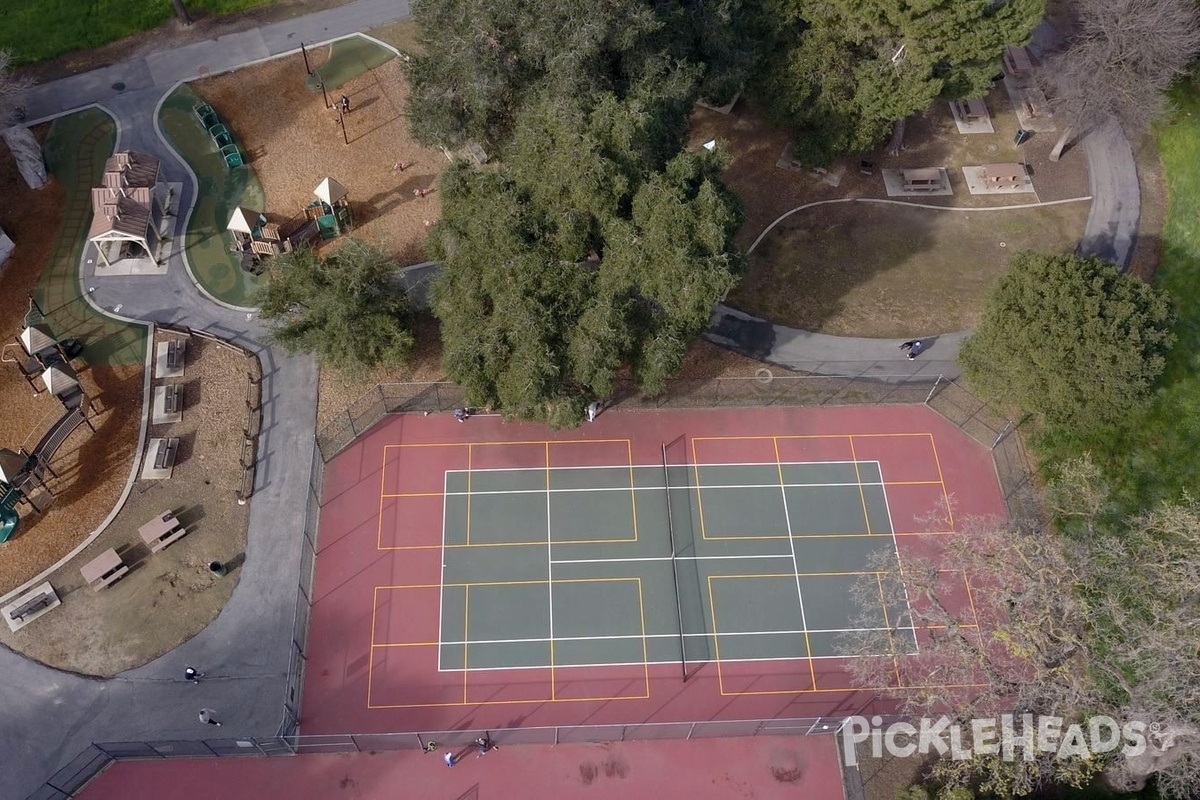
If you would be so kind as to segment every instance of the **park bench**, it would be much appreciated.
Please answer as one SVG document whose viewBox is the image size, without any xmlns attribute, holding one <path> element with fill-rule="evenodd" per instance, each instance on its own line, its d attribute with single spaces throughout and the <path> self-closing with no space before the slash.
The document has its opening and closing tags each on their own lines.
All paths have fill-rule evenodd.
<svg viewBox="0 0 1200 800">
<path fill-rule="evenodd" d="M 1003 59 L 1003 64 L 1009 75 L 1020 75 L 1032 71 L 1033 65 L 1026 48 L 1019 46 L 1009 46 L 1006 50 Z"/>
<path fill-rule="evenodd" d="M 1019 163 L 1005 163 L 985 165 L 983 172 L 984 181 L 987 186 L 999 188 L 1017 188 L 1023 185 L 1026 175 L 1025 166 Z"/>
<path fill-rule="evenodd" d="M 175 459 L 179 441 L 179 438 L 169 438 L 162 441 L 156 453 L 154 461 L 154 469 L 159 470 L 169 470 L 173 468 L 173 464 Z"/>
<path fill-rule="evenodd" d="M 113 584 L 129 572 L 129 568 L 125 565 L 114 549 L 110 547 L 79 570 L 84 579 L 95 591 L 99 591 Z"/>
<path fill-rule="evenodd" d="M 15 620 L 25 621 L 25 618 L 53 604 L 57 598 L 53 592 L 47 593 L 40 593 L 28 599 L 9 612 L 11 618 Z"/>
<path fill-rule="evenodd" d="M 174 339 L 168 342 L 166 362 L 167 369 L 177 369 L 184 366 L 185 355 L 186 351 L 186 341 Z"/>
<path fill-rule="evenodd" d="M 173 414 L 182 410 L 182 396 L 180 384 L 172 384 L 167 386 L 164 395 L 164 411 L 168 414 Z"/>
<path fill-rule="evenodd" d="M 145 544 L 149 546 L 152 553 L 159 552 L 185 536 L 189 531 L 180 524 L 173 511 L 165 511 L 139 528 L 139 534 Z"/>
<path fill-rule="evenodd" d="M 926 191 L 937 191 L 943 188 L 941 170 L 934 168 L 925 168 L 923 169 L 910 169 L 902 171 L 903 187 L 905 191 L 921 192 Z"/>
<path fill-rule="evenodd" d="M 15 631 L 47 610 L 60 605 L 60 599 L 50 583 L 46 581 L 24 593 L 3 608 L 3 614 L 11 630 Z"/>
</svg>

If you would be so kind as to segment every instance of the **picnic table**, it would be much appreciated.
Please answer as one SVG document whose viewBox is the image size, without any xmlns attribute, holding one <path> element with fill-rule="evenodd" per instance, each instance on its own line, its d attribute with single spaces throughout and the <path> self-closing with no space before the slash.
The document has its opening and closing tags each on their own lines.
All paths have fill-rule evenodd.
<svg viewBox="0 0 1200 800">
<path fill-rule="evenodd" d="M 106 588 L 128 573 L 128 568 L 114 549 L 108 548 L 79 570 L 87 583 L 96 591 Z"/>
<path fill-rule="evenodd" d="M 187 530 L 182 527 L 172 511 L 165 511 L 139 528 L 139 534 L 142 539 L 150 548 L 152 552 L 158 552 L 186 535 Z"/>
</svg>

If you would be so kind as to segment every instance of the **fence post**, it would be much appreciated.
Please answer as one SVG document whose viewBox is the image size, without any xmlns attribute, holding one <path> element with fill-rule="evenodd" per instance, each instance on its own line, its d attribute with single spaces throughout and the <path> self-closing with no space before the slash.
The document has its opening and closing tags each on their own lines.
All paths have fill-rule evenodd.
<svg viewBox="0 0 1200 800">
<path fill-rule="evenodd" d="M 929 403 L 937 391 L 944 377 L 942 373 L 939 374 L 925 401 L 925 405 Z"/>
</svg>

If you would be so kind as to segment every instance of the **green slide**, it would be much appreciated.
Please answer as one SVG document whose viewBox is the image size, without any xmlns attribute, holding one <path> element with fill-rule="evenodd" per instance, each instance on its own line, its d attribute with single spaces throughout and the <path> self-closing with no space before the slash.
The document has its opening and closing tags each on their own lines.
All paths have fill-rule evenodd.
<svg viewBox="0 0 1200 800">
<path fill-rule="evenodd" d="M 0 484 L 4 490 L 0 497 L 0 543 L 6 542 L 17 529 L 19 522 L 19 516 L 14 507 L 20 499 L 20 494 L 18 490 L 5 484 Z"/>
</svg>

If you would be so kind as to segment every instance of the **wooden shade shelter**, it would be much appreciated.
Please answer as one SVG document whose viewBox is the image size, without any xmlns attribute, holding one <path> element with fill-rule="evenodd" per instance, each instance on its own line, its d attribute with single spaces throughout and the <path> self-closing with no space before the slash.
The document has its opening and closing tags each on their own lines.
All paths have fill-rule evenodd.
<svg viewBox="0 0 1200 800">
<path fill-rule="evenodd" d="M 57 362 L 48 367 L 42 374 L 42 379 L 48 390 L 53 394 L 61 398 L 66 397 L 80 390 L 77 374 L 71 366 L 63 362 Z"/>
<path fill-rule="evenodd" d="M 41 324 L 35 324 L 24 328 L 18 339 L 29 356 L 37 356 L 56 349 L 58 344 L 46 326 Z"/>
<path fill-rule="evenodd" d="M 114 153 L 106 162 L 102 187 L 92 188 L 93 221 L 88 235 L 89 241 L 96 245 L 100 258 L 107 267 L 127 257 L 145 257 L 157 260 L 158 247 L 163 237 L 161 230 L 169 209 L 170 191 L 163 178 L 159 158 L 131 150 Z"/>
</svg>

